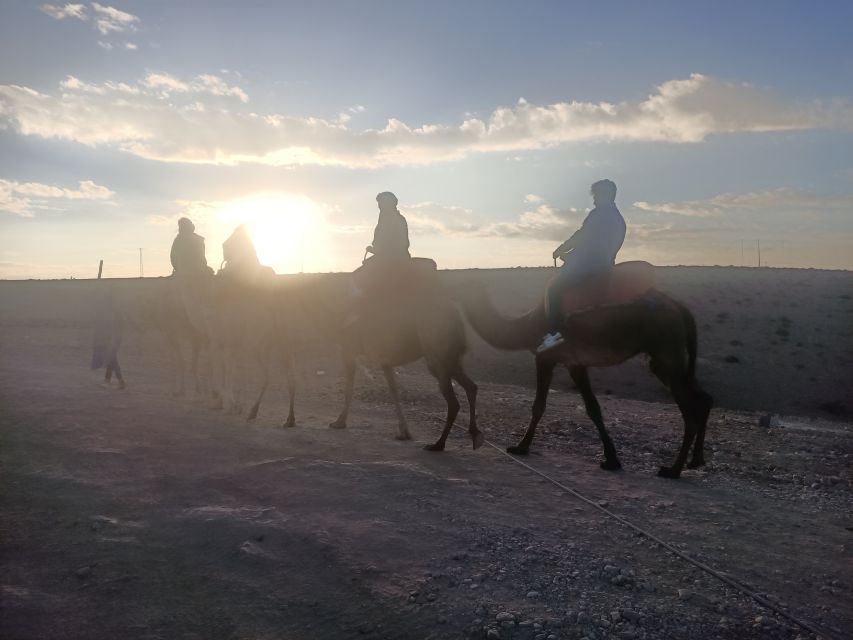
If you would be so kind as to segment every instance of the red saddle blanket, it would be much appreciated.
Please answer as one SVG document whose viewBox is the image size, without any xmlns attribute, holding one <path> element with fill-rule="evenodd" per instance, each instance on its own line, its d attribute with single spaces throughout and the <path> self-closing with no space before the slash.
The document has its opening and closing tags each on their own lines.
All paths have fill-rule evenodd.
<svg viewBox="0 0 853 640">
<path fill-rule="evenodd" d="M 357 287 L 361 290 L 365 298 L 393 295 L 404 292 L 420 291 L 429 286 L 436 286 L 438 282 L 437 273 L 437 264 L 430 258 L 418 258 L 386 260 L 372 258 L 367 261 L 353 273 L 353 278 Z"/>
<path fill-rule="evenodd" d="M 611 270 L 592 277 L 581 284 L 566 291 L 562 299 L 562 311 L 566 315 L 597 306 L 627 303 L 639 297 L 654 287 L 656 282 L 653 264 L 643 261 L 630 261 L 615 265 Z"/>
</svg>

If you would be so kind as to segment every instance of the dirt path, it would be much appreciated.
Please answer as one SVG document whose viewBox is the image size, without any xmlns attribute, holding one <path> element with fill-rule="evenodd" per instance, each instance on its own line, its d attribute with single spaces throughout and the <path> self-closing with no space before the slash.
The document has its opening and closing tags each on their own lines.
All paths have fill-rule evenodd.
<svg viewBox="0 0 853 640">
<path fill-rule="evenodd" d="M 537 638 L 793 638 L 810 636 L 490 450 L 471 451 L 463 432 L 452 434 L 448 453 L 430 455 L 419 447 L 437 437 L 442 406 L 433 382 L 416 367 L 400 376 L 416 443 L 395 442 L 392 409 L 379 382 L 361 381 L 349 431 L 327 430 L 339 404 L 336 375 L 306 377 L 301 385 L 297 429 L 285 431 L 275 426 L 284 410 L 279 389 L 253 426 L 165 394 L 163 362 L 144 352 L 126 393 L 104 388 L 82 366 L 88 357 L 84 335 L 71 329 L 3 327 L 0 369 L 0 461 L 2 465 L 2 638 Z M 653 476 L 658 465 L 670 462 L 680 434 L 676 407 L 608 398 L 601 402 L 626 470 L 613 474 L 597 469 L 600 444 L 574 393 L 555 393 L 529 462 L 716 568 L 726 571 L 800 615 L 845 635 L 852 626 L 850 428 L 760 429 L 755 415 L 715 410 L 709 430 L 710 465 L 673 483 Z M 531 392 L 514 386 L 482 385 L 480 419 L 494 443 L 510 444 L 526 423 Z"/>
</svg>

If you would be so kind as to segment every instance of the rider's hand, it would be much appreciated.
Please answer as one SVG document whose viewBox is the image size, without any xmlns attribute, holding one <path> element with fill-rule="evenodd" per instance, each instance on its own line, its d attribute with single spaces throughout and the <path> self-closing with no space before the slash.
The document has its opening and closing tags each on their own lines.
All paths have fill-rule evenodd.
<svg viewBox="0 0 853 640">
<path fill-rule="evenodd" d="M 554 251 L 552 255 L 553 259 L 556 260 L 562 256 L 562 251 L 559 249 L 558 249 Z"/>
<path fill-rule="evenodd" d="M 374 249 L 372 245 L 368 245 L 365 250 L 368 253 L 374 253 Z"/>
</svg>

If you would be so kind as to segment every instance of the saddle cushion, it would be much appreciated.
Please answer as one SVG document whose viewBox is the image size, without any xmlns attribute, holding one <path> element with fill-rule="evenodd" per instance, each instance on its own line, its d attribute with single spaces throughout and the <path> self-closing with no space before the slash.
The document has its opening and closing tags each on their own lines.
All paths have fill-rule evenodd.
<svg viewBox="0 0 853 640">
<path fill-rule="evenodd" d="M 424 258 L 412 258 L 389 260 L 378 260 L 374 258 L 369 260 L 353 273 L 353 278 L 357 286 L 366 297 L 394 295 L 398 293 L 420 291 L 425 287 L 437 283 L 437 265 L 432 259 Z"/>
<path fill-rule="evenodd" d="M 630 261 L 615 265 L 611 270 L 592 277 L 575 287 L 569 288 L 564 294 L 562 300 L 562 311 L 566 315 L 598 306 L 624 304 L 636 299 L 654 287 L 656 282 L 653 264 L 643 261 Z"/>
</svg>

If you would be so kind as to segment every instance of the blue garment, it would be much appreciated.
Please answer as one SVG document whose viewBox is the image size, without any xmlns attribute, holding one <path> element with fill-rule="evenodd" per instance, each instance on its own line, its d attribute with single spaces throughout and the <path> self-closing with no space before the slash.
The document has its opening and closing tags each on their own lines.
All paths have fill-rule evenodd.
<svg viewBox="0 0 853 640">
<path fill-rule="evenodd" d="M 561 308 L 561 299 L 564 292 L 568 289 L 579 284 L 588 277 L 609 269 L 614 265 L 616 256 L 624 241 L 626 230 L 626 223 L 615 204 L 596 206 L 587 216 L 581 227 L 566 243 L 571 245 L 571 250 L 565 257 L 564 263 L 558 275 L 552 283 L 548 292 L 548 310 L 549 328 L 551 332 L 559 331 L 562 319 Z"/>
<path fill-rule="evenodd" d="M 563 269 L 586 275 L 609 268 L 615 263 L 615 258 L 624 241 L 626 230 L 626 223 L 615 204 L 596 207 L 588 214 L 581 227 L 571 238 L 573 248 L 564 261 Z"/>
</svg>

